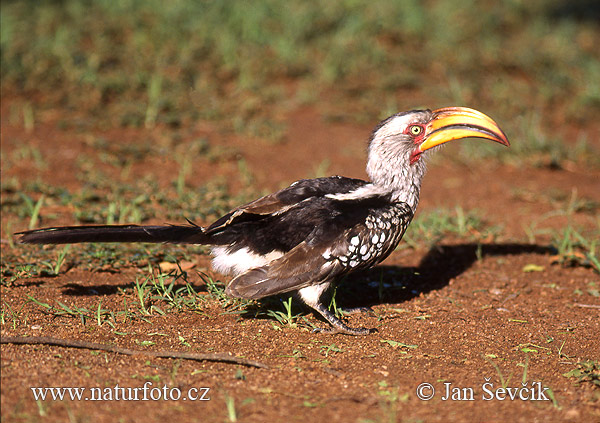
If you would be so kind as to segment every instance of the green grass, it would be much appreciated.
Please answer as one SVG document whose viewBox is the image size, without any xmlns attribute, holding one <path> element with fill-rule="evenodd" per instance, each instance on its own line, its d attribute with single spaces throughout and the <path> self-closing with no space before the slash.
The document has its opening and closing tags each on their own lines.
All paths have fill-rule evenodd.
<svg viewBox="0 0 600 423">
<path fill-rule="evenodd" d="M 24 181 L 12 179 L 2 182 L 2 212 L 29 219 L 28 227 L 33 228 L 39 226 L 40 221 L 48 222 L 57 216 L 45 214 L 44 209 L 53 206 L 68 206 L 73 214 L 67 219 L 80 223 L 140 223 L 155 217 L 159 217 L 168 221 L 181 221 L 185 218 L 202 221 L 218 217 L 240 204 L 254 199 L 261 194 L 252 186 L 252 176 L 247 167 L 240 165 L 240 178 L 244 188 L 234 195 L 230 195 L 226 180 L 218 177 L 208 180 L 203 186 L 189 186 L 186 182 L 186 178 L 190 173 L 191 163 L 187 158 L 197 151 L 210 160 L 211 147 L 202 147 L 202 142 L 192 142 L 192 151 L 186 155 L 182 154 L 179 172 L 172 185 L 162 186 L 151 172 L 141 179 L 123 178 L 118 174 L 108 174 L 100 170 L 96 159 L 89 158 L 90 163 L 85 165 L 76 175 L 81 182 L 80 187 L 72 190 L 42 180 Z M 114 169 L 123 169 L 119 165 Z"/>
<path fill-rule="evenodd" d="M 379 400 L 379 405 L 383 416 L 380 421 L 391 423 L 398 421 L 397 416 L 399 406 L 398 402 L 406 402 L 410 398 L 408 394 L 399 395 L 399 386 L 390 386 L 386 380 L 382 380 L 377 383 L 378 388 L 377 393 Z"/>
<path fill-rule="evenodd" d="M 553 262 L 566 266 L 581 266 L 593 268 L 596 272 L 600 274 L 600 219 L 597 215 L 598 205 L 595 201 L 577 196 L 576 188 L 568 195 L 563 192 L 555 192 L 536 194 L 535 201 L 551 203 L 554 207 L 553 211 L 544 214 L 533 220 L 529 226 L 524 228 L 530 243 L 536 243 L 539 236 L 550 238 L 550 244 L 556 252 Z M 545 227 L 548 219 L 561 218 L 566 220 L 561 229 L 552 229 Z M 576 224 L 574 218 L 576 214 L 590 215 L 590 223 L 584 227 Z M 527 197 L 529 193 L 516 193 L 518 195 Z"/>
<path fill-rule="evenodd" d="M 235 401 L 234 397 L 227 394 L 225 394 L 225 402 L 227 413 L 228 421 L 233 423 L 238 421 L 237 420 L 237 412 L 235 406 Z"/>
<path fill-rule="evenodd" d="M 566 373 L 562 376 L 569 378 L 574 378 L 578 385 L 585 382 L 590 383 L 596 387 L 600 387 L 600 363 L 596 360 L 588 360 L 577 363 L 577 367 Z"/>
<path fill-rule="evenodd" d="M 16 330 L 17 327 L 21 325 L 27 326 L 27 315 L 23 313 L 23 309 L 26 303 L 22 303 L 18 310 L 16 310 L 12 307 L 5 301 L 2 301 L 2 306 L 0 312 L 0 322 L 3 326 L 10 322 L 13 330 Z"/>
<path fill-rule="evenodd" d="M 131 286 L 120 290 L 118 305 L 104 306 L 101 299 L 97 304 L 82 306 L 75 304 L 66 304 L 60 301 L 56 301 L 52 304 L 27 295 L 28 301 L 36 305 L 46 313 L 56 317 L 79 319 L 83 326 L 96 325 L 100 327 L 106 323 L 114 330 L 120 325 L 136 320 L 149 322 L 153 317 L 185 311 L 190 312 L 202 312 L 209 302 L 219 303 L 224 309 L 226 313 L 239 313 L 239 310 L 247 306 L 250 302 L 231 299 L 224 296 L 222 285 L 205 276 L 201 275 L 209 295 L 200 295 L 188 280 L 188 274 L 180 269 L 166 274 L 149 268 L 147 277 L 138 278 L 131 282 Z M 11 322 L 15 327 L 22 322 L 21 311 L 25 304 L 17 311 L 5 302 L 2 306 L 1 319 L 3 325 Z M 186 340 L 179 339 L 182 344 Z"/>
<path fill-rule="evenodd" d="M 72 245 L 65 245 L 62 249 L 58 251 L 57 255 L 56 260 L 43 261 L 41 264 L 45 265 L 49 270 L 50 275 L 54 275 L 55 276 L 59 274 L 62 267 L 66 260 L 67 255 Z"/>
<path fill-rule="evenodd" d="M 296 321 L 299 319 L 300 315 L 298 314 L 293 314 L 292 309 L 292 297 L 290 296 L 287 300 L 282 302 L 283 310 L 275 310 L 271 308 L 266 310 L 266 315 L 274 319 L 283 326 L 292 327 L 296 327 L 297 325 Z"/>
<path fill-rule="evenodd" d="M 555 231 L 553 234 L 552 245 L 557 249 L 556 261 L 564 266 L 581 266 L 590 267 L 600 274 L 600 224 L 599 229 L 587 237 L 583 235 L 581 231 L 576 230 L 572 225 L 568 225 L 561 231 Z"/>
<path fill-rule="evenodd" d="M 133 290 L 141 313 L 147 317 L 155 313 L 163 315 L 171 311 L 194 310 L 199 310 L 202 299 L 188 281 L 188 273 L 180 269 L 166 274 L 162 272 L 156 272 L 149 266 L 148 273 L 149 275 L 140 282 L 139 278 L 136 278 Z M 183 285 L 178 288 L 177 285 Z"/>
<path fill-rule="evenodd" d="M 600 54 L 593 41 L 599 36 L 597 24 L 557 11 L 557 4 L 551 0 L 512 2 L 440 0 L 426 3 L 416 1 L 330 2 L 324 5 L 317 2 L 265 0 L 249 4 L 240 0 L 226 2 L 97 1 L 68 0 L 62 3 L 25 1 L 2 4 L 0 41 L 2 66 L 2 88 L 15 93 L 38 94 L 39 103 L 24 102 L 16 114 L 30 131 L 37 124 L 36 115 L 46 107 L 60 104 L 92 114 L 98 123 L 151 128 L 156 125 L 175 127 L 200 119 L 215 120 L 227 129 L 267 139 L 278 139 L 283 135 L 282 112 L 303 103 L 317 103 L 326 117 L 371 122 L 394 112 L 416 106 L 470 105 L 491 113 L 500 121 L 519 151 L 537 148 L 544 154 L 554 151 L 555 122 L 567 118 L 579 124 L 592 121 L 600 109 Z"/>
<path fill-rule="evenodd" d="M 496 235 L 500 232 L 500 228 L 490 226 L 480 217 L 480 213 L 476 210 L 465 211 L 462 207 L 458 206 L 453 209 L 436 209 L 418 214 L 409 226 L 403 238 L 400 248 L 407 247 L 415 248 L 424 247 L 430 247 L 439 242 L 446 237 L 456 237 L 472 241 L 480 241 Z"/>
<path fill-rule="evenodd" d="M 40 210 L 43 204 L 45 199 L 44 195 L 40 196 L 38 200 L 34 202 L 29 196 L 24 193 L 19 193 L 22 199 L 26 209 L 26 214 L 30 217 L 28 227 L 30 229 L 34 229 L 38 223 Z"/>
</svg>

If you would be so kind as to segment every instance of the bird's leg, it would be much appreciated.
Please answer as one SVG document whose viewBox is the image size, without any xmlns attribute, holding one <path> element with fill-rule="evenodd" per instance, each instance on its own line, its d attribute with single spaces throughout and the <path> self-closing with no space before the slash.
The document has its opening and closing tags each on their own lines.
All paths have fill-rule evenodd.
<svg viewBox="0 0 600 423">
<path fill-rule="evenodd" d="M 316 328 L 314 332 L 331 333 L 342 333 L 352 335 L 365 335 L 369 334 L 372 330 L 362 327 L 358 328 L 354 328 L 350 327 L 345 324 L 326 308 L 322 303 L 318 303 L 312 307 L 322 315 L 332 326 L 331 328 Z"/>
<path fill-rule="evenodd" d="M 329 288 L 331 281 L 326 281 L 321 283 L 313 285 L 303 288 L 298 291 L 298 295 L 303 302 L 323 316 L 331 325 L 331 327 L 326 329 L 315 329 L 316 332 L 333 333 L 341 333 L 353 335 L 368 335 L 371 331 L 366 328 L 352 328 L 346 325 L 324 306 L 320 299 L 323 293 Z"/>
</svg>

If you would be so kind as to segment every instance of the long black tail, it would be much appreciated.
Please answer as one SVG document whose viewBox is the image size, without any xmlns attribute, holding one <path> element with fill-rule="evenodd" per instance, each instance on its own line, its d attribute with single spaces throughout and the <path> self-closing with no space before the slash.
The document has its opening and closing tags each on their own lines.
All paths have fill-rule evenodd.
<svg viewBox="0 0 600 423">
<path fill-rule="evenodd" d="M 65 244 L 89 242 L 136 242 L 159 243 L 202 244 L 208 244 L 210 236 L 206 235 L 201 227 L 191 224 L 186 225 L 145 226 L 135 225 L 109 225 L 75 226 L 58 227 L 46 228 L 16 233 L 18 242 L 32 244 Z"/>
</svg>

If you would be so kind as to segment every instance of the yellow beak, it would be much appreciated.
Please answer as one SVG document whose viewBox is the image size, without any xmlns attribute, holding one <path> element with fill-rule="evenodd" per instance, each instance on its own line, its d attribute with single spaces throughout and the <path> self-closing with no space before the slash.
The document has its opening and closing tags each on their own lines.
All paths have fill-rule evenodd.
<svg viewBox="0 0 600 423">
<path fill-rule="evenodd" d="M 423 141 L 417 148 L 416 154 L 421 153 L 431 148 L 453 140 L 465 138 L 482 138 L 491 140 L 509 146 L 510 144 L 506 136 L 495 121 L 486 115 L 476 110 L 462 107 L 448 107 L 433 111 L 434 117 L 427 126 L 425 136 Z"/>
</svg>

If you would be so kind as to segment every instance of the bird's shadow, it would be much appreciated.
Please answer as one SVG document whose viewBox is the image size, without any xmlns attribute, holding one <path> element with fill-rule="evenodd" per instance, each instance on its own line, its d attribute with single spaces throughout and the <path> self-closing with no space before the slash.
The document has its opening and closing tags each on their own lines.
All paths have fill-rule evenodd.
<svg viewBox="0 0 600 423">
<path fill-rule="evenodd" d="M 467 271 L 477 261 L 489 256 L 498 257 L 525 254 L 537 254 L 544 255 L 556 252 L 552 247 L 528 244 L 511 243 L 503 244 L 487 244 L 468 243 L 453 245 L 437 245 L 432 247 L 421 260 L 417 267 L 406 267 L 381 265 L 363 272 L 350 275 L 336 293 L 336 304 L 345 307 L 369 307 L 382 304 L 395 304 L 407 301 L 422 294 L 445 287 L 453 279 Z M 365 281 L 369 288 L 365 290 Z"/>
<path fill-rule="evenodd" d="M 539 245 L 515 243 L 493 244 L 466 243 L 454 245 L 436 245 L 431 247 L 416 267 L 380 265 L 368 270 L 353 273 L 343 279 L 334 292 L 330 291 L 322 299 L 325 305 L 329 305 L 331 296 L 335 294 L 336 306 L 343 308 L 361 308 L 384 304 L 396 304 L 405 302 L 424 293 L 443 288 L 453 279 L 465 272 L 477 261 L 490 256 L 499 257 L 524 254 L 538 254 L 543 255 L 557 252 L 552 247 Z M 247 307 L 243 317 L 272 319 L 265 310 L 272 309 L 288 312 L 282 304 L 282 298 L 268 297 L 259 301 L 256 305 Z M 305 311 L 311 313 L 311 309 L 305 306 Z M 302 305 L 299 300 L 296 305 Z"/>
</svg>

